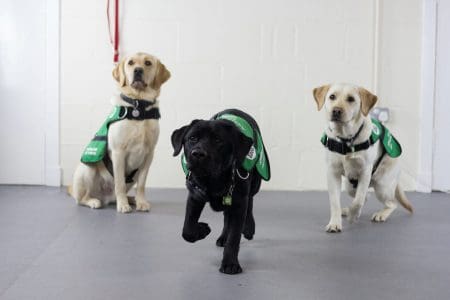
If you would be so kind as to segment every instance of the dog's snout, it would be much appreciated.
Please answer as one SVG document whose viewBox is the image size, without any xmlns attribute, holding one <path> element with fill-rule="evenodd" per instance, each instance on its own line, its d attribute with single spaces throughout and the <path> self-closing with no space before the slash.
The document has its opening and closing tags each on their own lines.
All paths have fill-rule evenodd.
<svg viewBox="0 0 450 300">
<path fill-rule="evenodd" d="M 206 152 L 203 150 L 199 149 L 195 149 L 191 151 L 191 155 L 195 158 L 199 160 L 204 159 L 206 156 Z"/>
<path fill-rule="evenodd" d="M 342 108 L 336 107 L 337 108 L 333 108 L 332 113 L 332 118 L 335 120 L 339 120 L 341 117 L 343 113 L 343 112 Z"/>
<path fill-rule="evenodd" d="M 144 70 L 142 69 L 144 68 L 138 67 L 134 69 L 134 75 L 140 75 L 138 76 L 142 75 Z"/>
</svg>

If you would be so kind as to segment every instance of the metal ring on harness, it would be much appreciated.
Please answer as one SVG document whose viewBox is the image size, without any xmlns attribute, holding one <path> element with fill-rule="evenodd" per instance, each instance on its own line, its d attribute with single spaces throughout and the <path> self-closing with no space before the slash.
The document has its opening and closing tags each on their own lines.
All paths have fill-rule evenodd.
<svg viewBox="0 0 450 300">
<path fill-rule="evenodd" d="M 124 119 L 126 117 L 127 113 L 127 109 L 125 106 L 123 110 L 124 111 L 123 116 L 120 116 L 120 112 L 118 117 L 121 119 Z"/>
<path fill-rule="evenodd" d="M 245 180 L 249 178 L 250 173 L 247 171 L 247 173 L 246 177 L 244 177 L 239 173 L 239 169 L 237 167 L 236 172 L 239 178 L 242 178 L 240 179 Z"/>
</svg>

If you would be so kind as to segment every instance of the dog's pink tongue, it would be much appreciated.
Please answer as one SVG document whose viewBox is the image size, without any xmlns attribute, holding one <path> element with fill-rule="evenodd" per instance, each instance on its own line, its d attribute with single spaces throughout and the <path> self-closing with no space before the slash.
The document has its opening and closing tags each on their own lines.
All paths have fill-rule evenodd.
<svg viewBox="0 0 450 300">
<path fill-rule="evenodd" d="M 130 85 L 134 88 L 140 90 L 142 90 L 146 88 L 146 84 L 144 82 L 140 81 L 135 81 Z"/>
</svg>

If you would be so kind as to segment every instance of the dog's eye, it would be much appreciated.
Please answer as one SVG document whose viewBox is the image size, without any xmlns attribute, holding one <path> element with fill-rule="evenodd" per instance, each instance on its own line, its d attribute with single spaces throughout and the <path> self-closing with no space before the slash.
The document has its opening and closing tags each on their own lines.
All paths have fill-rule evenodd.
<svg viewBox="0 0 450 300">
<path fill-rule="evenodd" d="M 347 98 L 348 103 L 349 102 L 354 102 L 355 101 L 354 97 L 350 96 Z"/>
<path fill-rule="evenodd" d="M 146 62 L 145 60 L 145 65 L 147 66 L 151 66 L 152 64 L 152 62 L 147 60 Z"/>
<path fill-rule="evenodd" d="M 218 144 L 222 143 L 222 139 L 217 137 L 215 139 L 215 143 Z"/>
<path fill-rule="evenodd" d="M 134 61 L 132 60 L 131 59 L 128 63 L 128 65 L 132 66 L 133 64 L 134 66 Z"/>
<path fill-rule="evenodd" d="M 195 136 L 190 136 L 189 139 L 190 142 L 194 143 L 198 141 L 198 138 Z"/>
<path fill-rule="evenodd" d="M 335 100 L 336 98 L 337 97 L 333 94 L 332 93 L 329 97 L 330 100 Z"/>
</svg>

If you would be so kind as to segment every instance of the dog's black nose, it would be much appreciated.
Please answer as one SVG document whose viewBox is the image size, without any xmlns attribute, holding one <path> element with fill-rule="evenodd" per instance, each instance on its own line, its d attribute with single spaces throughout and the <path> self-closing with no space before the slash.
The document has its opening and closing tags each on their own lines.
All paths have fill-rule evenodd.
<svg viewBox="0 0 450 300">
<path fill-rule="evenodd" d="M 142 75 L 144 70 L 143 69 L 143 68 L 138 67 L 134 69 L 134 75 Z"/>
<path fill-rule="evenodd" d="M 333 120 L 339 120 L 341 118 L 343 111 L 341 108 L 334 108 L 332 111 L 332 116 Z"/>
<path fill-rule="evenodd" d="M 206 152 L 200 149 L 195 149 L 191 151 L 191 155 L 195 158 L 199 160 L 204 159 L 206 156 Z"/>
</svg>

